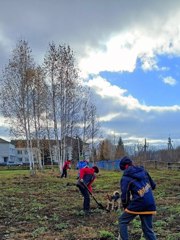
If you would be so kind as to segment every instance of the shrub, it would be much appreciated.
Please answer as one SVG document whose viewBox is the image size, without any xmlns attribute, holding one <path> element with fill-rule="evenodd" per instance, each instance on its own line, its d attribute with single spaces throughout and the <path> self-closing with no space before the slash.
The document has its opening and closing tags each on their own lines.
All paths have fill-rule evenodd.
<svg viewBox="0 0 180 240">
<path fill-rule="evenodd" d="M 100 232 L 100 240 L 115 240 L 115 238 L 114 234 L 108 231 L 103 230 L 101 231 Z"/>
</svg>

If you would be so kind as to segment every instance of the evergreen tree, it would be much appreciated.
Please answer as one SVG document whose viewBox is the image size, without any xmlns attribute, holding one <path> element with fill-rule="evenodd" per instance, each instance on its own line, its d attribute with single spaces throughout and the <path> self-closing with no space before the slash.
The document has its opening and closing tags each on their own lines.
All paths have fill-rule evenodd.
<svg viewBox="0 0 180 240">
<path fill-rule="evenodd" d="M 118 141 L 118 146 L 117 144 L 115 155 L 115 159 L 121 158 L 121 157 L 125 155 L 124 144 L 121 137 L 120 137 Z"/>
</svg>

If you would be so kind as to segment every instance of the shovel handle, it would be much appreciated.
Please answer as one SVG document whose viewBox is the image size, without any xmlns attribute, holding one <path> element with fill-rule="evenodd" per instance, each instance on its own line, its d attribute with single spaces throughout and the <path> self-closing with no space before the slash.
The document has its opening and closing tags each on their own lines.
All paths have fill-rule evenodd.
<svg viewBox="0 0 180 240">
<path fill-rule="evenodd" d="M 87 189 L 90 195 L 93 196 L 89 189 L 88 190 L 88 186 L 83 182 L 81 182 L 83 186 Z"/>
<path fill-rule="evenodd" d="M 82 183 L 83 185 L 87 190 L 97 204 L 101 209 L 105 209 L 103 205 L 97 201 L 93 194 L 91 193 L 87 186 L 83 181 Z"/>
</svg>

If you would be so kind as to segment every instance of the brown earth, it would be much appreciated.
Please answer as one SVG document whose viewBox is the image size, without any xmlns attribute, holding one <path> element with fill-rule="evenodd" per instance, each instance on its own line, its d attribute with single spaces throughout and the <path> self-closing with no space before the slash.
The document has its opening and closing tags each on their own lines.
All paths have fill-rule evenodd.
<svg viewBox="0 0 180 240">
<path fill-rule="evenodd" d="M 58 172 L 47 171 L 43 173 L 37 173 L 36 176 L 30 176 L 28 173 L 24 174 L 14 171 L 13 174 L 0 171 L 0 235 L 0 240 L 29 240 L 33 239 L 44 240 L 100 240 L 115 239 L 118 235 L 118 220 L 121 210 L 109 212 L 99 209 L 95 201 L 91 198 L 91 207 L 92 213 L 88 216 L 84 215 L 82 208 L 82 203 L 83 199 L 75 185 L 76 181 L 76 171 L 71 170 L 68 175 L 68 179 L 58 177 Z M 176 240 L 180 239 L 180 218 L 179 220 L 180 212 L 180 175 L 178 171 L 174 172 L 153 171 L 152 175 L 158 185 L 155 195 L 158 209 L 158 213 L 154 219 L 154 227 L 158 240 Z M 110 194 L 115 190 L 119 190 L 119 181 L 121 173 L 117 172 L 108 172 L 102 171 L 99 175 L 93 186 L 93 191 L 97 200 L 105 206 L 106 204 L 106 193 Z M 130 231 L 131 239 L 136 240 L 141 239 L 141 229 L 138 217 L 130 226 Z"/>
</svg>

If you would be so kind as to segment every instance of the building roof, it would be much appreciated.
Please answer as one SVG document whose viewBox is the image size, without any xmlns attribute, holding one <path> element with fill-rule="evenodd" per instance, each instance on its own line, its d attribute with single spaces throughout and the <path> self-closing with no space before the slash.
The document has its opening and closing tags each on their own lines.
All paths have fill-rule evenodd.
<svg viewBox="0 0 180 240">
<path fill-rule="evenodd" d="M 1 138 L 0 139 L 0 143 L 11 143 Z"/>
<path fill-rule="evenodd" d="M 13 139 L 15 140 L 11 140 L 11 144 L 15 145 L 16 148 L 26 148 L 27 146 L 27 141 L 23 139 Z M 51 147 L 55 145 L 56 145 L 56 140 L 52 139 L 51 140 L 45 139 L 41 139 L 39 140 L 40 142 L 40 146 L 44 148 L 49 148 L 49 142 L 51 145 Z M 69 146 L 76 144 L 78 140 L 75 138 L 73 138 L 66 136 L 65 141 L 66 139 L 66 144 Z M 37 140 L 33 139 L 32 140 L 32 148 L 37 147 Z M 83 143 L 81 139 L 79 137 L 79 144 L 82 145 Z M 89 144 L 88 143 L 84 143 L 85 146 L 89 146 Z M 59 141 L 59 145 L 61 143 L 60 139 Z"/>
<path fill-rule="evenodd" d="M 11 143 L 17 147 L 15 148 L 27 148 L 27 141 L 23 139 L 20 139 L 16 140 L 11 140 Z M 49 145 L 48 144 L 48 140 L 46 139 L 40 139 L 40 145 L 44 147 L 44 148 L 47 147 L 47 149 Z M 32 141 L 32 145 L 33 149 L 35 147 L 37 147 L 37 140 L 33 139 Z M 56 141 L 54 140 L 50 140 L 51 146 L 56 144 Z"/>
</svg>

